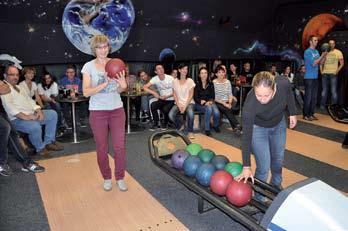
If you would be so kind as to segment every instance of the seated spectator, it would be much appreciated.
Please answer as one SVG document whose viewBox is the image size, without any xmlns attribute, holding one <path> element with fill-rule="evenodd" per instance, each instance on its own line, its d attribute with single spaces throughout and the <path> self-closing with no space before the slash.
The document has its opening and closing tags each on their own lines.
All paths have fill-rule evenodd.
<svg viewBox="0 0 348 231">
<path fill-rule="evenodd" d="M 289 80 L 292 85 L 293 85 L 294 74 L 291 72 L 291 68 L 290 66 L 286 66 L 284 69 L 283 74 L 282 72 L 281 76 L 285 77 Z"/>
<path fill-rule="evenodd" d="M 52 109 L 57 112 L 58 118 L 57 129 L 59 132 L 60 137 L 66 130 L 68 126 L 67 124 L 61 108 L 60 104 L 57 100 L 58 92 L 58 86 L 51 75 L 52 74 L 46 73 L 41 80 L 41 83 L 38 84 L 38 88 L 39 94 L 47 109 Z"/>
<path fill-rule="evenodd" d="M 207 68 L 203 67 L 199 71 L 199 78 L 196 86 L 194 90 L 194 94 L 195 108 L 196 110 L 204 113 L 205 125 L 205 133 L 207 136 L 211 136 L 210 127 L 210 121 L 212 115 L 213 117 L 213 127 L 216 132 L 220 132 L 219 125 L 220 113 L 214 101 L 215 99 L 214 85 L 208 78 L 208 72 Z"/>
<path fill-rule="evenodd" d="M 82 94 L 82 82 L 80 78 L 76 75 L 76 69 L 75 65 L 71 64 L 69 64 L 68 66 L 67 64 L 65 75 L 60 79 L 59 84 L 59 89 L 65 89 L 69 90 L 70 89 L 74 89 L 74 92 L 78 94 Z M 85 123 L 83 121 L 87 119 L 88 117 L 89 110 L 88 109 L 88 102 L 80 102 L 76 104 L 76 108 L 78 112 L 77 114 L 76 112 L 76 121 L 78 125 L 83 124 Z M 73 123 L 72 122 L 71 103 L 62 103 L 61 105 L 63 114 L 65 119 L 66 120 L 68 125 Z"/>
<path fill-rule="evenodd" d="M 279 77 L 279 73 L 277 72 L 277 68 L 275 64 L 271 64 L 270 69 L 271 70 L 269 70 L 271 74 L 277 77 L 278 75 Z"/>
<path fill-rule="evenodd" d="M 141 109 L 143 116 L 142 122 L 147 122 L 150 120 L 151 116 L 150 117 L 149 102 L 149 95 L 147 94 L 145 94 L 141 96 Z M 144 89 L 144 85 L 145 85 L 150 81 L 150 77 L 149 76 L 144 70 L 139 70 L 138 73 L 139 82 L 142 92 Z"/>
<path fill-rule="evenodd" d="M 178 113 L 182 114 L 186 113 L 186 117 L 188 121 L 187 129 L 189 138 L 194 138 L 193 130 L 194 120 L 194 113 L 193 111 L 194 107 L 194 103 L 193 99 L 195 83 L 191 78 L 187 76 L 188 72 L 188 65 L 184 64 L 180 64 L 178 67 L 179 74 L 177 79 L 174 79 L 173 84 L 173 93 L 175 104 L 171 109 L 169 113 L 169 118 L 175 125 L 177 130 L 183 130 L 182 116 L 177 116 Z"/>
<path fill-rule="evenodd" d="M 298 103 L 303 110 L 303 106 L 304 100 L 303 102 L 305 91 L 304 76 L 306 71 L 305 66 L 306 65 L 301 65 L 299 69 L 299 70 L 294 77 L 293 81 L 294 87 L 295 98 Z"/>
<path fill-rule="evenodd" d="M 237 103 L 237 101 L 236 97 L 234 97 L 232 93 L 231 84 L 229 80 L 225 78 L 225 70 L 222 66 L 218 66 L 215 71 L 217 78 L 213 81 L 215 94 L 215 102 L 221 114 L 225 115 L 229 121 L 229 122 L 231 126 L 237 134 L 241 134 L 241 126 L 235 116 L 234 116 L 232 107 Z"/>
<path fill-rule="evenodd" d="M 253 78 L 253 74 L 251 70 L 251 66 L 249 62 L 247 62 L 243 64 L 243 69 L 240 74 L 240 80 L 242 83 L 246 83 L 251 84 Z"/>
<path fill-rule="evenodd" d="M 153 131 L 160 127 L 159 120 L 159 116 L 157 110 L 162 111 L 164 116 L 164 120 L 161 125 L 162 131 L 167 129 L 169 119 L 168 114 L 174 104 L 173 91 L 173 83 L 174 77 L 165 74 L 163 65 L 157 64 L 155 67 L 155 72 L 157 75 L 152 78 L 145 86 L 144 84 L 144 90 L 149 93 L 153 95 L 157 100 L 151 104 L 151 112 L 153 116 L 153 124 L 150 130 Z M 159 93 L 149 88 L 154 84 L 159 92 Z"/>
<path fill-rule="evenodd" d="M 36 74 L 36 72 L 35 68 L 31 67 L 24 67 L 22 71 L 22 75 L 24 76 L 24 80 L 23 81 L 19 83 L 19 85 L 27 95 L 31 98 L 33 98 L 34 97 L 36 102 L 39 106 L 43 108 L 44 106 L 40 96 L 39 95 L 36 83 L 33 80 Z"/>
<path fill-rule="evenodd" d="M 178 70 L 176 69 L 174 69 L 172 70 L 170 75 L 175 79 L 177 78 L 178 74 Z"/>
<path fill-rule="evenodd" d="M 7 114 L 11 122 L 15 129 L 29 135 L 29 139 L 35 148 L 38 154 L 45 156 L 49 156 L 49 151 L 56 151 L 63 150 L 63 147 L 56 142 L 55 138 L 57 122 L 57 113 L 53 110 L 41 110 L 40 106 L 36 105 L 35 101 L 33 100 L 17 85 L 19 77 L 19 72 L 16 66 L 10 65 L 5 68 L 5 82 L 10 86 L 10 93 L 1 96 L 2 103 Z M 42 125 L 45 125 L 44 139 L 42 139 Z"/>
<path fill-rule="evenodd" d="M 43 172 L 45 169 L 30 159 L 28 155 L 22 147 L 20 143 L 18 135 L 16 131 L 12 126 L 8 118 L 0 100 L 0 175 L 4 176 L 8 176 L 12 174 L 12 171 L 7 162 L 8 156 L 8 149 L 10 149 L 11 153 L 15 155 L 16 159 L 21 162 L 22 166 L 21 170 L 25 172 L 35 172 L 33 173 Z M 4 95 L 10 93 L 10 89 L 9 85 L 0 80 L 0 95 Z"/>
</svg>

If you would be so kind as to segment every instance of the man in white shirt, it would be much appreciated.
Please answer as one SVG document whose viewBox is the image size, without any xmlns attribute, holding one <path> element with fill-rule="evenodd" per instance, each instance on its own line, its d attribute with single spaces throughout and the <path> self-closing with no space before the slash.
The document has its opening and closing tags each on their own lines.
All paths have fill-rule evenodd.
<svg viewBox="0 0 348 231">
<path fill-rule="evenodd" d="M 162 131 L 167 129 L 169 119 L 168 114 L 174 104 L 173 89 L 173 83 L 174 77 L 165 74 L 163 65 L 157 64 L 155 67 L 155 72 L 157 75 L 152 78 L 145 86 L 144 84 L 144 90 L 149 93 L 153 95 L 157 100 L 151 104 L 151 110 L 153 117 L 154 122 L 150 130 L 152 131 L 156 130 L 159 126 L 159 118 L 157 110 L 163 111 L 164 116 L 164 120 L 162 126 Z M 154 84 L 159 92 L 159 93 L 149 88 Z"/>
<path fill-rule="evenodd" d="M 7 66 L 4 74 L 5 82 L 9 85 L 11 92 L 1 96 L 2 103 L 9 118 L 15 129 L 29 135 L 29 139 L 39 154 L 47 156 L 50 150 L 55 151 L 64 150 L 55 140 L 57 117 L 57 113 L 53 110 L 41 110 L 40 106 L 36 105 L 35 101 L 28 97 L 21 88 L 17 85 L 19 77 L 19 70 L 14 66 Z M 45 125 L 44 141 L 42 138 L 42 125 Z"/>
</svg>

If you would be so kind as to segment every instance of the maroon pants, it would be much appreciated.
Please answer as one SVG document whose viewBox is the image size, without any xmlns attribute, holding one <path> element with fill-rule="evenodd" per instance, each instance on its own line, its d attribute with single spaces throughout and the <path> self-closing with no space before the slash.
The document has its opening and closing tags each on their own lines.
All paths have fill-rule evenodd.
<svg viewBox="0 0 348 231">
<path fill-rule="evenodd" d="M 109 130 L 111 134 L 112 145 L 114 153 L 115 171 L 115 176 L 116 180 L 123 179 L 125 174 L 125 113 L 123 108 L 119 108 L 114 110 L 102 110 L 90 111 L 90 115 L 89 120 L 91 128 L 93 132 L 94 138 L 96 144 L 97 158 L 98 165 L 102 175 L 104 179 L 112 179 L 111 170 L 109 165 L 108 148 Z"/>
</svg>

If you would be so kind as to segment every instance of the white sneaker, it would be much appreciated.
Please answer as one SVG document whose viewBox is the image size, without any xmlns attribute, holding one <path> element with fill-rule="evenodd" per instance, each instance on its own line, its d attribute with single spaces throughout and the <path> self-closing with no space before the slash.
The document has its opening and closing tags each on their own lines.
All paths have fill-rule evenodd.
<svg viewBox="0 0 348 231">
<path fill-rule="evenodd" d="M 120 191 L 127 191 L 128 189 L 128 188 L 124 180 L 122 178 L 120 181 L 119 179 L 116 183 L 116 184 L 118 187 Z"/>
<path fill-rule="evenodd" d="M 104 180 L 104 182 L 103 187 L 105 191 L 110 191 L 112 188 L 112 180 L 110 179 L 106 179 L 108 180 Z"/>
</svg>

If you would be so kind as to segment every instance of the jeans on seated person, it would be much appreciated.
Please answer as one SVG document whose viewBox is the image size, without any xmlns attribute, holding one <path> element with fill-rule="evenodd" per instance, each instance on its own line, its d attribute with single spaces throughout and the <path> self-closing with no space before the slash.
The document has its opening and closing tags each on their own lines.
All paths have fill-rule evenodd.
<svg viewBox="0 0 348 231">
<path fill-rule="evenodd" d="M 177 116 L 178 112 L 179 114 L 179 109 L 177 105 L 174 105 L 170 111 L 169 113 L 169 117 L 171 121 L 175 123 L 176 129 L 180 129 L 183 124 L 183 121 L 181 116 Z M 188 132 L 193 132 L 194 118 L 194 114 L 193 110 L 194 106 L 193 104 L 189 104 L 186 109 L 186 117 L 188 121 Z"/>
<path fill-rule="evenodd" d="M 42 110 L 42 111 L 44 115 L 44 120 L 40 121 L 38 120 L 34 121 L 32 120 L 28 120 L 16 119 L 11 121 L 11 122 L 16 130 L 20 131 L 29 135 L 29 139 L 31 143 L 32 143 L 36 150 L 38 152 L 44 149 L 46 145 L 51 143 L 55 141 L 56 129 L 57 121 L 58 117 L 56 112 L 53 110 L 48 109 L 50 110 Z M 44 140 L 42 140 L 42 125 L 45 125 L 45 129 Z"/>
<path fill-rule="evenodd" d="M 141 98 L 141 110 L 144 111 L 148 112 L 149 110 L 149 95 L 142 95 Z"/>
<path fill-rule="evenodd" d="M 164 125 L 167 125 L 168 123 L 169 118 L 168 114 L 174 104 L 174 100 L 162 100 L 160 99 L 151 103 L 151 111 L 153 118 L 154 124 L 157 125 L 159 124 L 159 115 L 157 111 L 158 110 L 162 111 L 164 116 L 164 122 L 163 120 Z"/>
<path fill-rule="evenodd" d="M 219 110 L 214 102 L 212 105 L 201 105 L 196 103 L 195 106 L 195 108 L 196 110 L 204 113 L 205 125 L 205 131 L 210 131 L 210 119 L 213 114 L 213 127 L 216 128 L 219 126 L 220 114 Z"/>
<path fill-rule="evenodd" d="M 272 177 L 271 178 L 271 184 L 277 187 L 280 187 L 282 182 L 282 168 L 283 164 L 285 147 L 286 137 L 286 121 L 284 116 L 283 119 L 276 126 L 268 128 L 255 125 L 253 126 L 252 145 L 252 151 L 254 154 L 256 162 L 256 166 L 255 177 L 262 181 L 267 182 L 269 170 L 271 170 Z M 264 198 L 259 194 L 255 194 L 256 198 L 260 200 L 260 199 Z"/>
</svg>

